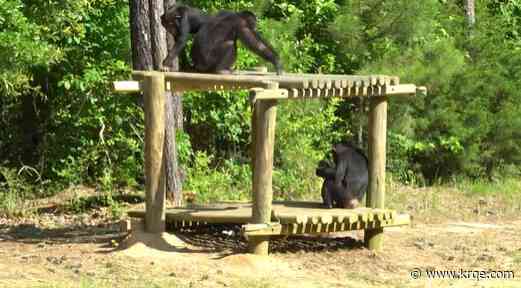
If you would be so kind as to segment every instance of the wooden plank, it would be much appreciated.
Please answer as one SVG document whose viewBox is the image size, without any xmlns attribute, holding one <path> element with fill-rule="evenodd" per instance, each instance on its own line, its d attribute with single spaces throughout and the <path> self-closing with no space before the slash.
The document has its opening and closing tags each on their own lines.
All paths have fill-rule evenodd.
<svg viewBox="0 0 521 288">
<path fill-rule="evenodd" d="M 417 93 L 426 93 L 425 87 L 417 87 L 412 84 L 404 84 L 400 85 L 398 77 L 382 75 L 339 75 L 317 74 L 295 74 L 287 73 L 283 75 L 266 74 L 262 74 L 245 71 L 238 71 L 238 73 L 226 75 L 176 72 L 164 72 L 165 78 L 168 82 L 172 82 L 176 91 L 204 91 L 249 89 L 257 87 L 267 88 L 266 82 L 274 82 L 279 83 L 279 87 L 285 89 L 312 89 L 311 91 L 304 91 L 299 98 L 315 96 L 318 94 L 313 89 L 348 89 L 343 97 L 364 96 L 378 96 L 383 93 L 386 95 L 413 95 Z M 124 92 L 137 92 L 136 84 L 131 81 L 128 83 L 114 83 L 115 89 Z M 154 72 L 146 71 L 134 71 L 133 74 L 134 79 L 140 80 Z M 328 96 L 331 92 L 326 92 L 323 96 Z M 298 93 L 290 92 L 293 96 Z M 377 87 L 385 87 L 385 89 L 375 88 Z"/>
<path fill-rule="evenodd" d="M 285 87 L 287 85 L 297 85 L 303 88 L 308 88 L 301 86 L 307 83 L 313 87 L 320 85 L 318 81 L 322 81 L 326 82 L 336 80 L 367 81 L 376 75 L 346 75 L 324 74 L 300 74 L 286 73 L 282 75 L 267 74 L 259 75 L 258 73 L 254 74 L 243 73 L 239 71 L 238 73 L 230 74 L 210 74 L 196 73 L 174 72 L 164 72 L 165 79 L 178 83 L 195 83 L 188 86 L 198 86 L 202 83 L 206 82 L 208 83 L 215 82 L 231 84 L 231 83 L 247 85 L 253 85 L 265 81 L 274 81 L 279 83 L 281 87 Z M 136 79 L 141 79 L 150 73 L 149 71 L 133 71 L 132 75 Z M 390 78 L 390 76 L 385 76 L 383 75 L 379 77 Z M 308 83 L 309 80 L 313 83 Z"/>
<path fill-rule="evenodd" d="M 322 74 L 300 73 L 285 73 L 281 75 L 277 75 L 273 72 L 264 73 L 260 74 L 254 71 L 234 71 L 234 73 L 229 75 L 254 76 L 262 76 L 270 79 L 281 78 L 315 79 L 319 78 L 320 79 L 345 80 L 352 80 L 356 81 L 362 79 L 369 79 L 375 77 L 379 77 L 383 79 L 389 79 L 392 77 L 398 78 L 394 76 L 383 75 L 379 74 L 359 75 L 333 74 Z"/>
<path fill-rule="evenodd" d="M 253 88 L 249 90 L 252 96 L 253 94 L 253 98 L 249 100 L 253 101 L 260 100 L 268 100 L 273 99 L 271 100 L 282 99 L 288 99 L 289 95 L 288 90 L 284 89 L 269 89 L 257 88 Z"/>
<path fill-rule="evenodd" d="M 191 221 L 204 222 L 214 224 L 241 224 L 248 223 L 252 221 L 251 214 L 251 209 L 240 210 L 225 210 L 189 211 L 191 210 L 185 211 L 167 210 L 165 213 L 166 222 L 172 223 L 186 221 Z M 140 218 L 144 217 L 145 213 L 143 210 L 134 210 L 127 213 L 129 217 L 133 217 Z"/>
<path fill-rule="evenodd" d="M 139 92 L 141 91 L 140 82 L 136 81 L 114 81 L 113 84 L 113 91 L 120 93 L 134 93 Z"/>
<path fill-rule="evenodd" d="M 146 202 L 145 231 L 152 233 L 159 233 L 164 232 L 165 228 L 165 169 L 163 153 L 165 126 L 165 86 L 164 75 L 161 73 L 154 73 L 146 77 L 143 82 L 144 86 L 145 126 L 145 184 Z"/>
<path fill-rule="evenodd" d="M 389 226 L 399 226 L 410 225 L 412 221 L 411 220 L 411 216 L 407 214 L 398 214 L 394 219 L 387 224 Z"/>
<path fill-rule="evenodd" d="M 400 85 L 392 85 L 386 86 L 386 90 L 385 94 L 390 96 L 393 95 L 416 95 L 417 89 L 416 85 L 412 84 L 402 84 Z"/>
<path fill-rule="evenodd" d="M 416 90 L 416 94 L 419 94 L 425 96 L 427 95 L 427 87 L 423 86 L 418 86 Z"/>
<path fill-rule="evenodd" d="M 375 97 L 370 100 L 369 123 L 368 128 L 369 144 L 368 154 L 369 162 L 369 187 L 367 195 L 367 207 L 383 209 L 385 200 L 385 173 L 386 151 L 387 119 L 387 97 Z M 368 248 L 372 250 L 381 250 L 383 243 L 383 229 L 367 229 L 365 232 L 365 242 Z"/>
<path fill-rule="evenodd" d="M 183 72 L 164 72 L 165 79 L 174 83 L 174 88 L 176 91 L 197 90 L 214 90 L 223 88 L 226 89 L 247 89 L 257 87 L 269 88 L 262 84 L 268 82 L 273 82 L 282 83 L 285 88 L 305 88 L 308 84 L 309 78 L 289 77 L 280 76 L 248 75 L 237 75 L 231 74 L 227 75 L 217 74 L 187 73 Z M 134 71 L 132 75 L 136 79 L 140 79 L 150 73 L 146 71 Z"/>
<path fill-rule="evenodd" d="M 329 229 L 333 229 L 327 225 L 334 223 L 334 231 L 343 231 L 353 229 L 360 229 L 365 227 L 372 228 L 383 226 L 395 225 L 395 221 L 399 224 L 402 216 L 398 214 L 394 210 L 365 208 L 349 209 L 331 209 L 321 208 L 321 203 L 304 201 L 300 202 L 286 201 L 274 201 L 272 209 L 273 212 L 270 223 L 274 221 L 280 221 L 281 225 L 310 225 L 320 226 L 320 230 Z M 252 223 L 252 213 L 251 206 L 244 203 L 230 204 L 218 204 L 219 208 L 206 207 L 188 208 L 171 208 L 165 211 L 167 223 L 181 223 L 178 225 L 196 225 L 199 223 L 230 223 L 241 224 Z M 144 210 L 134 210 L 127 213 L 131 217 L 143 218 L 145 214 Z"/>
<path fill-rule="evenodd" d="M 254 236 L 261 236 L 278 235 L 282 234 L 283 231 L 282 226 L 280 223 L 264 223 L 262 224 L 251 224 L 243 225 L 241 231 L 243 234 L 249 237 Z"/>
<path fill-rule="evenodd" d="M 272 199 L 273 195 L 272 188 L 273 150 L 274 151 L 275 132 L 277 100 L 257 100 L 254 104 L 254 112 L 252 116 L 256 118 L 255 139 L 255 155 L 254 174 L 252 191 L 253 196 L 252 219 L 254 224 L 270 223 L 272 214 Z M 269 238 L 263 237 L 255 237 L 249 241 L 251 253 L 262 255 L 268 255 Z M 274 90 L 278 89 L 278 83 L 272 83 L 268 88 Z"/>
</svg>

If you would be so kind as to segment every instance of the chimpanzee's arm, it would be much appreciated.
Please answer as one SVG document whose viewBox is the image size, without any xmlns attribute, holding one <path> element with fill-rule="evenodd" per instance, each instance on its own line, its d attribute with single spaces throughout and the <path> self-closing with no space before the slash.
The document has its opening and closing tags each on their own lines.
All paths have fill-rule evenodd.
<svg viewBox="0 0 521 288">
<path fill-rule="evenodd" d="M 336 165 L 336 172 L 334 181 L 335 185 L 335 187 L 340 188 L 343 183 L 343 182 L 347 175 L 348 171 L 348 159 L 346 159 L 346 156 L 341 154 L 341 155 L 336 156 L 338 157 Z"/>
<path fill-rule="evenodd" d="M 253 28 L 248 26 L 245 21 L 241 21 L 241 24 L 238 30 L 238 35 L 240 39 L 245 45 L 249 49 L 266 60 L 272 63 L 276 68 L 278 76 L 282 73 L 282 66 L 280 62 L 278 54 L 274 50 L 269 43 L 263 40 L 259 33 Z"/>
<path fill-rule="evenodd" d="M 174 35 L 175 39 L 175 43 L 173 47 L 169 49 L 167 57 L 163 60 L 163 66 L 168 66 L 178 56 L 185 46 L 187 42 L 190 31 L 190 26 L 187 15 L 185 13 L 176 23 L 178 24 L 176 28 L 177 33 Z"/>
<path fill-rule="evenodd" d="M 331 167 L 318 167 L 316 170 L 316 175 L 325 179 L 330 180 L 334 180 L 336 176 L 336 172 L 335 168 Z"/>
</svg>

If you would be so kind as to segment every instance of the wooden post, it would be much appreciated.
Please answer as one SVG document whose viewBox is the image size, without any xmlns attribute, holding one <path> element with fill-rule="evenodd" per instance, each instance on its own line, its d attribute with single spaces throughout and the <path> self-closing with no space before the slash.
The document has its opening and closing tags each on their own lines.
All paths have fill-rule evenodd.
<svg viewBox="0 0 521 288">
<path fill-rule="evenodd" d="M 252 124 L 256 126 L 251 128 L 255 135 L 252 135 L 253 142 L 253 148 L 255 152 L 253 159 L 253 180 L 252 195 L 253 200 L 252 217 L 253 224 L 271 223 L 272 197 L 273 199 L 272 183 L 273 155 L 274 148 L 277 100 L 256 100 L 254 94 L 252 96 L 254 102 L 253 119 Z M 269 246 L 269 236 L 258 236 L 249 238 L 250 252 L 259 255 L 267 255 Z M 267 86 L 271 89 L 278 89 L 278 84 L 274 83 Z M 255 90 L 251 93 L 256 94 Z"/>
<path fill-rule="evenodd" d="M 370 103 L 368 133 L 369 138 L 368 145 L 369 171 L 369 186 L 367 198 L 367 206 L 373 208 L 384 208 L 385 194 L 385 174 L 386 152 L 387 107 L 387 97 L 372 97 Z M 372 250 L 381 250 L 383 243 L 383 228 L 376 229 L 365 229 L 365 246 Z"/>
<path fill-rule="evenodd" d="M 164 75 L 161 73 L 152 73 L 148 76 L 144 78 L 144 84 L 145 124 L 145 182 L 146 202 L 145 231 L 151 233 L 160 233 L 165 231 L 165 162 L 164 155 L 165 119 L 165 86 Z"/>
</svg>

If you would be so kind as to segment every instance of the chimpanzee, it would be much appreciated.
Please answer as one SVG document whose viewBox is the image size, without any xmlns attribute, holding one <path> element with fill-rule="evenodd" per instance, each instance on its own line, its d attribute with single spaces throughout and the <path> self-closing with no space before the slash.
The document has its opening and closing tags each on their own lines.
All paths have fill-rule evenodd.
<svg viewBox="0 0 521 288">
<path fill-rule="evenodd" d="M 186 44 L 189 34 L 194 34 L 191 56 L 195 71 L 203 73 L 221 73 L 226 74 L 231 73 L 231 69 L 236 60 L 237 48 L 236 42 L 238 38 L 249 49 L 274 65 L 278 74 L 282 74 L 282 66 L 278 55 L 269 43 L 262 38 L 256 29 L 256 17 L 251 11 L 244 11 L 236 13 L 224 10 L 213 16 L 203 15 L 200 10 L 187 6 L 174 6 L 161 17 L 162 24 L 175 38 L 175 45 L 170 49 L 167 58 L 163 61 L 164 65 L 178 56 Z"/>
<path fill-rule="evenodd" d="M 316 175 L 320 177 L 324 178 L 324 180 L 321 191 L 322 200 L 326 208 L 333 208 L 333 196 L 336 196 L 334 182 L 336 171 L 335 167 L 331 167 L 330 163 L 327 161 L 321 160 L 316 171 Z"/>
<path fill-rule="evenodd" d="M 368 160 L 362 151 L 349 143 L 333 144 L 332 150 L 335 167 L 324 166 L 322 161 L 316 171 L 317 175 L 324 178 L 322 190 L 322 196 L 324 204 L 327 208 L 337 207 L 335 208 L 347 208 L 351 209 L 357 207 L 359 203 L 362 199 L 368 187 Z"/>
<path fill-rule="evenodd" d="M 196 34 L 204 23 L 205 24 L 210 18 L 210 16 L 205 15 L 198 9 L 187 6 L 171 6 L 161 17 L 161 23 L 170 34 L 174 36 L 175 41 L 173 47 L 168 47 L 168 54 L 163 62 L 163 66 L 167 66 L 171 61 L 175 59 L 184 48 L 187 42 L 189 34 Z"/>
</svg>

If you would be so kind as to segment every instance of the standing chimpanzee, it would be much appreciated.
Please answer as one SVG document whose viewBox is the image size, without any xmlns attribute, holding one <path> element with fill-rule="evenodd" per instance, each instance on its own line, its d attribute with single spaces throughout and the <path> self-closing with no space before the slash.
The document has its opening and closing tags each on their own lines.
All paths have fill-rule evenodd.
<svg viewBox="0 0 521 288">
<path fill-rule="evenodd" d="M 163 62 L 163 66 L 165 66 L 177 57 L 184 48 L 188 40 L 189 34 L 196 34 L 204 23 L 205 24 L 210 18 L 210 16 L 205 15 L 198 9 L 186 6 L 173 6 L 166 11 L 161 17 L 161 23 L 170 34 L 174 36 L 174 47 L 168 47 L 168 54 Z"/>
<path fill-rule="evenodd" d="M 359 203 L 362 199 L 368 187 L 368 160 L 361 150 L 348 143 L 341 143 L 339 144 L 334 144 L 332 148 L 335 167 L 324 166 L 324 161 L 320 164 L 316 171 L 317 175 L 324 178 L 322 190 L 322 196 L 324 204 L 327 208 L 347 208 L 351 209 L 357 207 Z"/>
<path fill-rule="evenodd" d="M 170 49 L 167 57 L 163 63 L 170 63 L 182 50 L 186 44 L 189 34 L 194 34 L 191 56 L 195 71 L 203 73 L 221 73 L 226 74 L 231 73 L 232 67 L 236 60 L 237 48 L 236 43 L 238 38 L 249 49 L 274 65 L 279 76 L 282 72 L 282 67 L 278 55 L 269 43 L 262 39 L 256 28 L 256 17 L 252 12 L 246 11 L 236 13 L 224 10 L 213 16 L 203 15 L 200 10 L 187 6 L 174 6 L 161 16 L 162 25 L 175 37 L 175 45 Z"/>
</svg>

